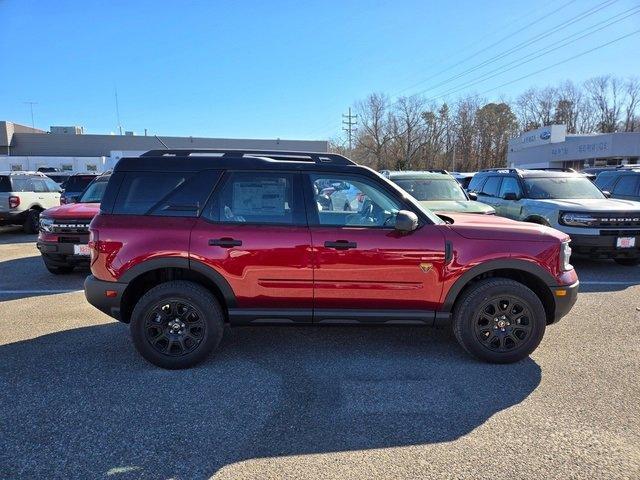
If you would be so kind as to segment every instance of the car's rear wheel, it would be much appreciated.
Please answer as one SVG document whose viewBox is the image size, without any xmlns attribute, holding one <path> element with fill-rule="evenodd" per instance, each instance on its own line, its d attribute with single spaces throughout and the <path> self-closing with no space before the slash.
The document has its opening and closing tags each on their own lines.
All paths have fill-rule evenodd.
<svg viewBox="0 0 640 480">
<path fill-rule="evenodd" d="M 186 281 L 171 281 L 159 285 L 151 289 L 141 297 L 132 312 L 130 328 L 134 344 L 139 353 L 148 361 L 160 367 L 168 369 L 179 369 L 191 367 L 202 361 L 218 346 L 223 334 L 224 316 L 222 309 L 214 295 L 200 285 Z"/>
<path fill-rule="evenodd" d="M 640 257 L 635 257 L 637 258 L 615 258 L 614 261 L 620 265 L 627 266 L 636 266 L 640 264 Z"/>
<path fill-rule="evenodd" d="M 453 319 L 453 329 L 457 340 L 466 351 L 481 360 L 493 363 L 512 363 L 527 357 L 536 349 L 543 337 L 546 326 L 546 314 L 541 301 L 533 291 L 524 285 L 513 280 L 501 278 L 492 278 L 479 281 L 464 291 L 454 310 Z"/>
<path fill-rule="evenodd" d="M 25 221 L 23 225 L 23 231 L 28 234 L 33 234 L 38 232 L 39 228 L 39 219 L 40 211 L 33 209 L 35 210 L 30 210 Z"/>
</svg>

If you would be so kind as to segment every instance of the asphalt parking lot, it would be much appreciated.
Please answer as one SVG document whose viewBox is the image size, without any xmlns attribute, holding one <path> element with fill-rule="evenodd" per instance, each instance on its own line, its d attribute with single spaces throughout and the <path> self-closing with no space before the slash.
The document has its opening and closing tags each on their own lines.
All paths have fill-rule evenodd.
<svg viewBox="0 0 640 480">
<path fill-rule="evenodd" d="M 541 478 L 640 479 L 640 267 L 622 267 L 610 262 L 574 261 L 582 282 L 582 292 L 572 313 L 557 325 L 550 327 L 539 349 L 529 359 L 514 365 L 498 366 L 479 363 L 465 355 L 445 330 L 394 327 L 362 328 L 236 328 L 227 330 L 220 350 L 205 363 L 188 371 L 163 371 L 147 363 L 134 351 L 126 328 L 88 305 L 81 291 L 84 273 L 56 277 L 45 271 L 34 244 L 35 237 L 0 228 L 0 478 L 173 478 L 177 479 L 242 478 Z"/>
</svg>

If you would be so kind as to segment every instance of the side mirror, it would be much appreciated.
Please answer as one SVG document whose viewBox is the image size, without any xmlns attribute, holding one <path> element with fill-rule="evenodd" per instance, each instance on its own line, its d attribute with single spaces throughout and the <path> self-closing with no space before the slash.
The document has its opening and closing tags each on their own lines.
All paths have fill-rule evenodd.
<svg viewBox="0 0 640 480">
<path fill-rule="evenodd" d="M 512 201 L 519 200 L 519 196 L 514 192 L 507 192 L 503 195 L 503 199 L 506 200 L 510 200 Z"/>
<path fill-rule="evenodd" d="M 611 192 L 607 191 L 604 191 L 602 192 L 606 198 L 611 198 Z"/>
<path fill-rule="evenodd" d="M 395 222 L 395 229 L 402 232 L 410 232 L 416 230 L 418 226 L 418 218 L 416 214 L 410 211 L 405 210 L 401 210 L 397 212 Z"/>
<path fill-rule="evenodd" d="M 473 192 L 468 192 L 468 196 L 470 200 L 475 201 L 479 200 L 478 199 L 478 197 L 477 193 Z"/>
</svg>

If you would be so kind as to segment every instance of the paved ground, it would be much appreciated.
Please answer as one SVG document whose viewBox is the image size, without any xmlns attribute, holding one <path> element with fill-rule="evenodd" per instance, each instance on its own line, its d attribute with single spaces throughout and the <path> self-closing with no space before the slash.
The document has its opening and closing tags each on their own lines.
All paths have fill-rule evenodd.
<svg viewBox="0 0 640 480">
<path fill-rule="evenodd" d="M 532 358 L 515 365 L 491 366 L 470 360 L 444 331 L 413 328 L 237 328 L 226 332 L 220 351 L 201 367 L 172 373 L 148 365 L 136 354 L 128 338 L 128 329 L 87 305 L 80 290 L 84 274 L 55 277 L 44 270 L 30 235 L 0 232 L 0 478 L 174 478 L 178 479 L 353 478 L 541 478 L 640 479 L 640 323 L 640 268 L 623 268 L 609 262 L 576 262 L 584 287 L 573 313 L 551 329 Z"/>
</svg>

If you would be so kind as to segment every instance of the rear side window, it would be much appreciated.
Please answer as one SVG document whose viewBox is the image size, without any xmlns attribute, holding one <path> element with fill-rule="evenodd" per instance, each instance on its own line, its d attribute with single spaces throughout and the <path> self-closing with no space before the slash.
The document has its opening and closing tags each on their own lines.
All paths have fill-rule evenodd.
<svg viewBox="0 0 640 480">
<path fill-rule="evenodd" d="M 232 172 L 227 175 L 222 184 L 216 191 L 204 213 L 205 217 L 215 222 L 232 223 L 277 224 L 292 225 L 305 223 L 305 214 L 301 191 L 301 182 L 293 181 L 300 176 L 292 173 L 268 172 Z"/>
<path fill-rule="evenodd" d="M 34 190 L 33 191 L 38 193 L 47 192 L 49 191 L 43 178 L 33 178 L 32 181 L 33 186 Z"/>
<path fill-rule="evenodd" d="M 10 178 L 7 176 L 0 176 L 0 192 L 10 192 L 11 190 L 11 185 Z"/>
<path fill-rule="evenodd" d="M 620 177 L 618 181 L 615 185 L 613 193 L 616 195 L 633 196 L 637 196 L 637 190 L 638 180 L 640 176 L 636 175 L 625 175 Z"/>
<path fill-rule="evenodd" d="M 493 176 L 488 178 L 485 184 L 483 185 L 481 193 L 484 195 L 490 196 L 497 197 L 502 179 L 501 177 Z"/>
<path fill-rule="evenodd" d="M 198 216 L 210 193 L 220 175 L 220 171 L 206 171 L 197 173 L 141 172 L 131 172 L 127 173 L 121 183 L 112 213 L 117 214 L 195 217 Z"/>
<path fill-rule="evenodd" d="M 11 180 L 12 186 L 11 191 L 18 192 L 33 192 L 34 188 L 30 178 L 28 177 L 12 177 Z"/>
</svg>

